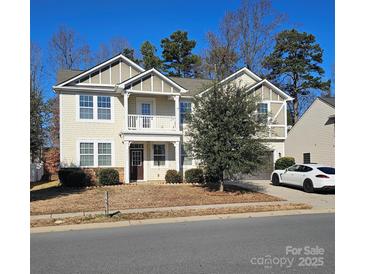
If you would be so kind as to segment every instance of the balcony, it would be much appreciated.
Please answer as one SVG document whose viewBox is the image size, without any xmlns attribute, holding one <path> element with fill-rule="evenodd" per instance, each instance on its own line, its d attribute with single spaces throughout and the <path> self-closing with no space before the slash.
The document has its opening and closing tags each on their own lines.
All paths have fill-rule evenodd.
<svg viewBox="0 0 365 274">
<path fill-rule="evenodd" d="M 176 117 L 174 116 L 151 115 L 144 115 L 128 114 L 128 130 L 152 131 L 175 131 L 177 130 L 176 123 Z"/>
</svg>

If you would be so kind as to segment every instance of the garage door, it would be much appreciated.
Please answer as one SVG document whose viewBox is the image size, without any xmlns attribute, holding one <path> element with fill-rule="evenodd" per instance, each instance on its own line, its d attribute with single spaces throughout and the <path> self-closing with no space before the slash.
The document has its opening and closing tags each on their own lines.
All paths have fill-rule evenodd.
<svg viewBox="0 0 365 274">
<path fill-rule="evenodd" d="M 238 178 L 244 180 L 270 180 L 271 173 L 272 173 L 274 169 L 273 156 L 273 151 L 269 151 L 265 156 L 265 160 L 266 158 L 264 165 L 260 167 L 257 171 L 252 174 L 246 174 L 242 173 L 238 175 Z"/>
</svg>

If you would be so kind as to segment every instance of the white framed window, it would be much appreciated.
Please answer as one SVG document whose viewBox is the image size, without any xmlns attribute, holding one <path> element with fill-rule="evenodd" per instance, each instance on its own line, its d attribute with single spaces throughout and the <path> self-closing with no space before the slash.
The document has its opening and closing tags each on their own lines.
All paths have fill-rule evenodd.
<svg viewBox="0 0 365 274">
<path fill-rule="evenodd" d="M 188 153 L 186 144 L 181 144 L 181 164 L 184 166 L 190 166 L 192 165 L 192 161 L 193 159 L 189 153 Z"/>
<path fill-rule="evenodd" d="M 97 118 L 100 120 L 111 120 L 111 100 L 110 96 L 97 96 Z"/>
<path fill-rule="evenodd" d="M 93 118 L 93 96 L 85 95 L 80 95 L 79 98 L 79 108 L 80 106 L 79 117 L 81 119 L 85 119 L 92 120 Z"/>
<path fill-rule="evenodd" d="M 153 144 L 153 165 L 156 166 L 165 166 L 166 164 L 166 148 L 165 144 Z"/>
<path fill-rule="evenodd" d="M 180 101 L 180 123 L 182 124 L 186 123 L 186 117 L 187 113 L 191 113 L 191 102 L 182 101 L 181 103 Z"/>
<path fill-rule="evenodd" d="M 78 98 L 77 109 L 76 108 L 77 117 L 77 121 L 94 122 L 113 122 L 114 118 L 113 111 L 113 96 L 91 95 L 79 95 L 75 98 Z"/>
<path fill-rule="evenodd" d="M 91 140 L 87 139 L 85 140 L 81 140 L 77 142 L 78 150 L 78 162 L 81 167 L 110 167 L 114 165 L 113 150 L 114 144 L 113 146 L 113 141 L 109 140 Z"/>
<path fill-rule="evenodd" d="M 79 150 L 80 156 L 80 166 L 94 166 L 94 143 L 92 142 L 82 142 L 81 141 Z"/>
<path fill-rule="evenodd" d="M 112 154 L 111 143 L 98 143 L 98 166 L 111 166 L 112 164 Z"/>
<path fill-rule="evenodd" d="M 266 124 L 268 121 L 269 107 L 268 103 L 264 103 L 262 102 L 257 104 L 257 120 L 261 123 Z"/>
</svg>

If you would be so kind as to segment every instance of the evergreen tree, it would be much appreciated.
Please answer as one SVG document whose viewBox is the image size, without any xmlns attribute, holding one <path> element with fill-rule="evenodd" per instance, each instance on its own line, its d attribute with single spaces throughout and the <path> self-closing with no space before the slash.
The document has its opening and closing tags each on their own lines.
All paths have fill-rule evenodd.
<svg viewBox="0 0 365 274">
<path fill-rule="evenodd" d="M 145 41 L 141 46 L 142 62 L 145 69 L 147 70 L 152 68 L 161 69 L 162 65 L 162 61 L 160 60 L 158 56 L 154 55 L 156 54 L 156 49 L 149 41 Z"/>
<path fill-rule="evenodd" d="M 250 173 L 259 167 L 264 161 L 264 156 L 267 149 L 257 137 L 266 132 L 266 125 L 259 122 L 259 119 L 255 119 L 255 112 L 257 108 L 257 99 L 247 92 L 246 87 L 241 87 L 231 84 L 223 86 L 216 83 L 211 89 L 201 96 L 197 96 L 194 100 L 194 112 L 188 116 L 189 125 L 187 135 L 190 139 L 188 147 L 194 157 L 199 160 L 204 167 L 212 174 L 219 179 L 221 192 L 223 189 L 223 181 L 224 177 L 232 177 L 235 173 L 240 172 Z"/>
<path fill-rule="evenodd" d="M 330 80 L 326 81 L 322 80 L 324 74 L 324 70 L 320 65 L 322 62 L 323 51 L 313 35 L 293 29 L 291 30 L 286 30 L 278 34 L 276 38 L 276 44 L 272 53 L 264 59 L 263 66 L 269 71 L 267 78 L 273 81 L 291 96 L 294 98 L 290 106 L 290 112 L 293 123 L 295 124 L 299 117 L 299 111 L 301 107 L 301 96 L 308 96 L 312 90 L 320 90 L 328 93 L 330 86 Z"/>
<path fill-rule="evenodd" d="M 130 48 L 124 48 L 122 52 L 123 55 L 129 59 L 137 64 L 141 63 L 140 62 L 140 60 L 137 60 L 139 59 L 135 57 L 135 54 L 134 49 Z"/>
<path fill-rule="evenodd" d="M 196 41 L 192 40 L 188 40 L 188 33 L 183 31 L 176 31 L 167 38 L 161 40 L 161 46 L 163 50 L 162 55 L 164 59 L 163 62 L 163 69 L 167 72 L 169 76 L 190 77 L 195 77 L 199 75 L 200 71 L 199 67 L 201 63 L 201 58 L 197 55 L 193 54 L 192 51 L 196 45 Z"/>
</svg>

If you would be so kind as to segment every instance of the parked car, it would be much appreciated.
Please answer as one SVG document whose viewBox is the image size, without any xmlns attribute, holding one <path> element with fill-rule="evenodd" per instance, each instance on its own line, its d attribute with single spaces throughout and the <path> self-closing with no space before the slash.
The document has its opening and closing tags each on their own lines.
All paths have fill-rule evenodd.
<svg viewBox="0 0 365 274">
<path fill-rule="evenodd" d="M 309 193 L 313 192 L 317 189 L 335 189 L 335 168 L 329 167 L 324 165 L 316 164 L 296 164 L 284 170 L 274 170 L 271 176 L 271 181 L 274 185 L 287 184 L 299 186 L 303 187 L 304 191 Z"/>
</svg>

